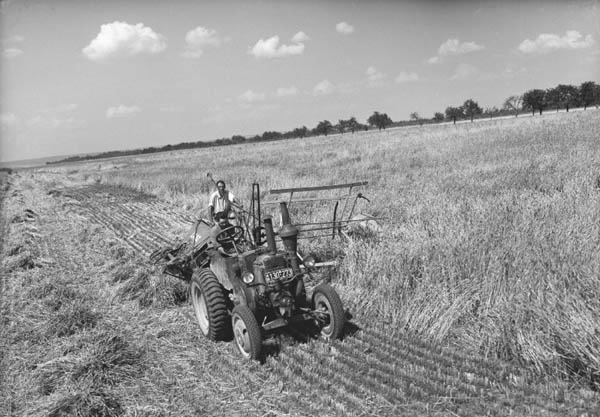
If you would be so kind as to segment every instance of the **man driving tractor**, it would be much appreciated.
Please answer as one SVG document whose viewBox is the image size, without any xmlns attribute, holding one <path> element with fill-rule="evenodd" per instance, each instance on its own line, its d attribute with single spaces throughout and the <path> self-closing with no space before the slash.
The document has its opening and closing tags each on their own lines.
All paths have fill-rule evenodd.
<svg viewBox="0 0 600 417">
<path fill-rule="evenodd" d="M 215 215 L 221 212 L 224 212 L 228 218 L 233 204 L 234 207 L 240 207 L 242 206 L 233 193 L 226 189 L 225 183 L 222 179 L 216 182 L 217 190 L 210 195 L 208 204 L 209 218 L 216 222 Z"/>
</svg>

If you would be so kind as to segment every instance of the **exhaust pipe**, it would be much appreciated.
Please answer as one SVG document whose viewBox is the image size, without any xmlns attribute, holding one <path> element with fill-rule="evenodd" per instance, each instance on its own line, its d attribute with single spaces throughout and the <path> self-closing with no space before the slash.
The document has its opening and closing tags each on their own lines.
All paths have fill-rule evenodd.
<svg viewBox="0 0 600 417">
<path fill-rule="evenodd" d="M 267 243 L 268 251 L 273 254 L 276 253 L 277 249 L 275 240 L 275 236 L 273 228 L 272 220 L 272 216 L 266 215 L 263 220 L 266 234 Z"/>
<path fill-rule="evenodd" d="M 280 202 L 280 207 L 282 219 L 282 226 L 279 232 L 279 235 L 282 240 L 285 250 L 287 251 L 292 263 L 292 268 L 296 274 L 300 272 L 299 262 L 297 255 L 297 239 L 299 231 L 296 227 L 291 224 L 288 208 L 286 202 Z"/>
</svg>

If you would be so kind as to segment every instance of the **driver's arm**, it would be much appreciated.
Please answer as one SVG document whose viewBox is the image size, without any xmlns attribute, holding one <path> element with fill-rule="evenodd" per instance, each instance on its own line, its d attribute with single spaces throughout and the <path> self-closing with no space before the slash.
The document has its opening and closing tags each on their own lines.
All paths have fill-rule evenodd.
<svg viewBox="0 0 600 417">
<path fill-rule="evenodd" d="M 213 193 L 209 196 L 208 209 L 209 220 L 212 222 L 214 221 L 214 217 L 215 213 L 214 211 L 215 197 L 215 193 Z"/>
<path fill-rule="evenodd" d="M 243 206 L 241 202 L 237 199 L 233 193 L 229 192 L 229 199 L 233 206 L 237 208 L 243 208 Z"/>
<path fill-rule="evenodd" d="M 222 245 L 218 242 L 217 237 L 218 236 L 220 232 L 220 229 L 217 224 L 217 226 L 213 227 L 210 232 L 210 236 L 212 241 L 213 246 L 215 249 L 219 249 L 222 248 Z"/>
</svg>

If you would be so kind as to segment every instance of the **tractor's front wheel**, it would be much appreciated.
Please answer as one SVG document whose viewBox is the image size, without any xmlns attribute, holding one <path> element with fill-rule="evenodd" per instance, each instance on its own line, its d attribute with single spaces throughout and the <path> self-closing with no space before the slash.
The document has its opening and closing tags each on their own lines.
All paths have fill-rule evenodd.
<svg viewBox="0 0 600 417">
<path fill-rule="evenodd" d="M 345 314 L 341 300 L 334 288 L 327 284 L 320 284 L 315 289 L 312 298 L 312 307 L 318 316 L 321 326 L 321 336 L 328 340 L 339 339 L 343 333 L 345 322 Z"/>
<path fill-rule="evenodd" d="M 261 330 L 255 317 L 251 310 L 246 305 L 238 305 L 233 309 L 232 316 L 232 325 L 234 342 L 242 356 L 247 359 L 258 359 L 262 348 L 262 341 Z"/>
<path fill-rule="evenodd" d="M 226 340 L 230 333 L 229 320 L 229 316 L 227 308 L 225 291 L 212 271 L 208 269 L 197 269 L 192 275 L 190 287 L 191 297 L 195 315 L 202 333 L 206 337 L 211 340 L 216 341 Z"/>
</svg>

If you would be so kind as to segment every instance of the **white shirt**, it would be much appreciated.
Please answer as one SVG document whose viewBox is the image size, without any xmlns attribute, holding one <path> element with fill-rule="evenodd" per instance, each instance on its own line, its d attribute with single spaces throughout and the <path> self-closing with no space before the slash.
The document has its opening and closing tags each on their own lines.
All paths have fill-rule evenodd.
<svg viewBox="0 0 600 417">
<path fill-rule="evenodd" d="M 215 214 L 219 212 L 223 211 L 227 213 L 230 211 L 230 203 L 233 203 L 235 197 L 232 193 L 225 189 L 223 197 L 220 196 L 218 191 L 213 192 L 209 198 L 209 207 L 213 207 Z"/>
</svg>

